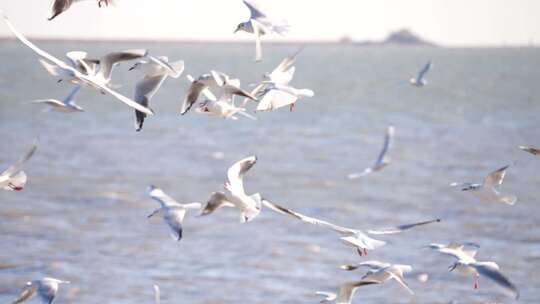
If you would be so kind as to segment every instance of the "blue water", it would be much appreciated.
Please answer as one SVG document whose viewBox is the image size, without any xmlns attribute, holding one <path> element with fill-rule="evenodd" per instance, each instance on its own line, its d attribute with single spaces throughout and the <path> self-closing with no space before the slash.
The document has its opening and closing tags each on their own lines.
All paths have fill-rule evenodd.
<svg viewBox="0 0 540 304">
<path fill-rule="evenodd" d="M 299 57 L 293 86 L 314 89 L 316 97 L 299 101 L 293 113 L 286 109 L 258 115 L 259 120 L 221 120 L 193 113 L 180 117 L 178 113 L 188 84 L 185 78 L 168 80 L 150 104 L 157 114 L 147 120 L 142 133 L 135 133 L 133 111 L 114 99 L 86 89 L 77 98 L 85 113 L 69 115 L 45 111 L 28 101 L 40 98 L 62 98 L 71 91 L 67 84 L 59 84 L 42 69 L 33 53 L 16 41 L 1 41 L 0 49 L 3 62 L 0 72 L 0 169 L 9 166 L 26 151 L 35 137 L 40 138 L 36 155 L 24 166 L 30 180 L 22 193 L 0 191 L 0 302 L 9 302 L 17 296 L 27 280 L 50 275 L 73 282 L 61 288 L 55 303 L 151 303 L 153 283 L 161 285 L 162 303 L 317 303 L 316 290 L 335 291 L 340 283 L 361 278 L 362 272 L 347 273 L 339 269 L 340 264 L 366 260 L 338 241 L 335 233 L 265 210 L 251 223 L 239 224 L 236 210 L 221 210 L 208 217 L 198 218 L 193 213 L 186 216 L 183 241 L 174 242 L 160 218 L 145 218 L 157 205 L 144 194 L 148 184 L 158 185 L 180 202 L 206 201 L 212 191 L 221 190 L 227 167 L 252 153 L 260 160 L 245 178 L 245 188 L 297 211 L 350 227 L 368 229 L 441 217 L 443 223 L 384 238 L 390 244 L 369 254 L 368 258 L 414 266 L 406 279 L 417 295 L 411 297 L 394 282 L 360 289 L 353 303 L 511 303 L 493 283 L 481 278 L 479 291 L 472 290 L 472 278 L 446 272 L 452 258 L 419 248 L 432 242 L 473 241 L 482 245 L 477 258 L 496 262 L 521 291 L 520 303 L 536 303 L 540 288 L 540 253 L 538 189 L 540 185 L 540 159 L 517 149 L 518 145 L 540 146 L 540 85 L 540 54 L 537 49 L 474 49 L 359 47 L 340 45 L 309 45 Z M 121 43 L 38 42 L 41 47 L 60 57 L 68 50 L 85 50 L 95 57 L 114 50 L 148 47 L 153 54 L 186 61 L 186 73 L 197 75 L 216 69 L 240 78 L 244 86 L 257 81 L 287 55 L 298 49 L 296 45 L 265 45 L 265 60 L 259 64 L 252 62 L 253 45 L 159 43 L 153 44 Z M 447 185 L 455 181 L 480 182 L 487 173 L 512 162 L 502 189 L 519 197 L 515 206 L 484 203 Z M 362 179 L 350 181 L 345 176 L 373 164 L 381 148 L 385 129 L 390 124 L 397 126 L 391 166 Z M 122 64 L 115 72 L 114 83 L 124 85 L 117 90 L 132 97 L 134 84 L 141 76 Z M 434 63 L 427 88 L 417 89 L 405 84 L 430 58 Z M 415 277 L 427 272 L 431 279 L 421 284 Z"/>
</svg>

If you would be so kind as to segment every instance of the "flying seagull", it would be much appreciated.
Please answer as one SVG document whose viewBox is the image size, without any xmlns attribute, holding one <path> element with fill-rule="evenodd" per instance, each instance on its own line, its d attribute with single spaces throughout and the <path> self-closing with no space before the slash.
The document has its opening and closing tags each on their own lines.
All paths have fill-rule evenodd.
<svg viewBox="0 0 540 304">
<path fill-rule="evenodd" d="M 385 245 L 386 242 L 369 237 L 368 235 L 395 234 L 411 229 L 415 227 L 429 224 L 441 221 L 438 219 L 393 227 L 381 229 L 364 231 L 357 229 L 348 228 L 336 225 L 329 222 L 306 216 L 266 200 L 261 202 L 267 207 L 279 213 L 291 216 L 306 223 L 327 228 L 340 234 L 340 240 L 346 245 L 355 248 L 360 256 L 368 255 L 368 250 L 372 250 Z"/>
<path fill-rule="evenodd" d="M 414 295 L 414 293 L 409 287 L 404 278 L 404 273 L 412 271 L 412 267 L 408 265 L 390 264 L 377 261 L 368 261 L 350 265 L 345 265 L 341 266 L 342 269 L 350 271 L 357 269 L 361 267 L 368 267 L 368 271 L 361 279 L 362 281 L 375 283 L 380 284 L 384 283 L 392 279 L 396 281 L 408 292 L 412 295 Z"/>
<path fill-rule="evenodd" d="M 18 298 L 10 303 L 15 304 L 23 303 L 32 297 L 37 293 L 38 297 L 39 297 L 41 302 L 45 304 L 51 304 L 53 301 L 58 291 L 60 284 L 68 284 L 71 282 L 67 281 L 60 280 L 53 278 L 46 277 L 40 280 L 35 280 L 27 282 L 25 288 Z"/>
<path fill-rule="evenodd" d="M 54 0 L 52 3 L 50 11 L 51 11 L 50 17 L 48 17 L 49 22 L 50 21 L 52 20 L 56 17 L 70 8 L 72 4 L 83 1 L 84 0 Z M 100 9 L 104 3 L 107 6 L 113 3 L 114 5 L 113 0 L 97 0 L 99 8 L 100 6 Z"/>
<path fill-rule="evenodd" d="M 375 163 L 372 167 L 366 168 L 363 172 L 357 173 L 352 173 L 348 175 L 348 179 L 355 179 L 364 176 L 373 172 L 379 171 L 386 167 L 389 163 L 390 165 L 391 159 L 388 155 L 389 150 L 392 146 L 393 138 L 394 138 L 395 130 L 394 126 L 389 126 L 385 135 L 385 139 L 383 147 Z"/>
<path fill-rule="evenodd" d="M 239 81 L 235 79 L 231 79 L 229 76 L 221 72 L 212 71 L 208 74 L 205 74 L 200 76 L 196 79 L 188 75 L 188 80 L 190 80 L 191 84 L 184 99 L 181 111 L 181 116 L 188 112 L 197 101 L 202 92 L 208 98 L 212 100 L 218 100 L 210 90 L 218 90 L 222 92 L 222 94 L 243 96 L 255 100 L 258 98 L 240 88 Z"/>
<path fill-rule="evenodd" d="M 169 64 L 167 57 L 159 57 L 156 59 L 164 63 L 160 65 L 158 62 L 150 60 L 144 60 L 136 63 L 130 70 L 140 70 L 144 75 L 143 79 L 136 84 L 134 100 L 143 106 L 148 108 L 151 99 L 159 89 L 167 77 L 179 78 L 184 69 L 184 61 L 177 61 Z M 146 114 L 135 109 L 136 123 L 135 125 L 137 133 L 142 129 L 146 115 Z M 170 65 L 173 70 L 167 69 L 164 64 Z"/>
<path fill-rule="evenodd" d="M 226 193 L 220 192 L 214 192 L 209 200 L 203 208 L 200 215 L 208 215 L 212 213 L 216 210 L 222 207 L 237 207 L 240 211 L 240 222 L 243 223 L 253 220 L 261 211 L 261 203 L 262 199 L 259 193 L 248 195 L 245 192 L 243 184 L 243 177 L 255 164 L 258 159 L 254 156 L 249 156 L 234 163 L 227 171 L 227 179 L 224 185 Z"/>
<path fill-rule="evenodd" d="M 24 187 L 27 181 L 27 177 L 26 173 L 22 169 L 22 165 L 33 156 L 37 148 L 37 140 L 35 140 L 33 144 L 27 153 L 23 157 L 0 174 L 0 188 L 10 191 L 21 191 Z"/>
<path fill-rule="evenodd" d="M 67 79 L 79 85 L 83 84 L 98 90 L 104 93 L 110 94 L 119 100 L 131 107 L 147 114 L 148 115 L 154 115 L 151 110 L 120 94 L 110 88 L 106 77 L 109 76 L 116 59 L 124 60 L 127 56 L 132 59 L 142 57 L 146 55 L 139 51 L 129 54 L 125 54 L 117 57 L 116 54 L 109 54 L 103 63 L 100 62 L 101 67 L 99 73 L 94 75 L 89 75 L 81 72 L 76 68 L 71 65 L 60 60 L 39 48 L 31 42 L 26 39 L 21 33 L 17 31 L 6 16 L 2 14 L 4 19 L 4 20 L 12 32 L 23 44 L 30 48 L 42 58 L 42 64 L 45 63 L 48 67 L 49 73 L 53 72 L 62 79 Z"/>
<path fill-rule="evenodd" d="M 519 146 L 520 149 L 527 152 L 532 154 L 536 156 L 540 156 L 540 149 L 531 147 L 523 146 Z"/>
<path fill-rule="evenodd" d="M 507 169 L 510 166 L 508 165 L 496 170 L 488 175 L 484 180 L 482 184 L 470 183 L 451 183 L 450 186 L 456 187 L 461 187 L 461 191 L 469 191 L 477 196 L 483 200 L 496 202 L 503 203 L 510 205 L 514 205 L 518 198 L 514 195 L 508 195 L 500 193 L 500 186 L 502 185 Z"/>
<path fill-rule="evenodd" d="M 309 97 L 313 97 L 315 93 L 313 90 L 305 88 L 303 89 L 299 89 L 286 84 L 275 83 L 270 81 L 266 82 L 267 86 L 261 94 L 263 96 L 260 100 L 256 109 L 258 111 L 269 111 L 277 109 L 288 105 L 290 110 L 293 111 L 296 101 L 302 98 Z"/>
<path fill-rule="evenodd" d="M 289 26 L 287 22 L 283 20 L 278 20 L 274 18 L 270 18 L 266 12 L 262 9 L 257 1 L 253 0 L 243 0 L 244 3 L 250 11 L 250 19 L 247 21 L 239 24 L 234 32 L 242 31 L 253 34 L 255 38 L 255 61 L 262 61 L 262 54 L 261 37 L 266 34 L 275 33 L 282 35 L 284 35 L 289 31 Z"/>
<path fill-rule="evenodd" d="M 238 120 L 237 114 L 256 121 L 255 117 L 247 113 L 245 108 L 241 107 L 237 107 L 234 103 L 234 96 L 230 90 L 220 90 L 222 95 L 218 98 L 207 89 L 205 89 L 200 92 L 207 98 L 196 108 L 197 113 L 205 114 L 209 116 L 234 120 Z M 240 87 L 240 81 L 237 79 L 232 79 L 227 81 L 235 87 Z M 191 75 L 187 75 L 188 80 L 193 83 L 195 80 Z"/>
<path fill-rule="evenodd" d="M 171 231 L 171 236 L 178 241 L 182 240 L 183 230 L 183 220 L 188 209 L 201 209 L 201 204 L 199 203 L 181 204 L 163 192 L 161 189 L 151 185 L 148 190 L 148 195 L 160 204 L 160 208 L 153 211 L 148 217 L 149 218 L 157 214 L 161 214 L 164 220 L 168 225 Z"/>
<path fill-rule="evenodd" d="M 320 303 L 349 304 L 350 304 L 355 293 L 358 288 L 362 286 L 377 284 L 376 282 L 368 282 L 363 280 L 357 281 L 347 282 L 341 285 L 340 285 L 339 289 L 338 294 L 330 292 L 317 291 L 316 294 L 326 297 L 322 301 L 321 299 Z"/>
<path fill-rule="evenodd" d="M 410 84 L 416 87 L 420 87 L 419 88 L 424 86 L 428 83 L 426 79 L 425 80 L 425 75 L 431 70 L 432 66 L 432 65 L 431 61 L 428 61 L 427 63 L 422 69 L 419 73 L 416 78 L 412 78 L 409 80 Z"/>
<path fill-rule="evenodd" d="M 500 267 L 494 262 L 481 262 L 476 260 L 475 258 L 477 251 L 475 250 L 464 250 L 464 244 L 452 243 L 447 245 L 443 244 L 433 243 L 427 246 L 427 247 L 443 254 L 453 256 L 457 261 L 448 267 L 450 272 L 455 270 L 462 274 L 473 275 L 474 279 L 474 289 L 479 289 L 478 281 L 480 274 L 491 280 L 502 288 L 506 294 L 516 299 L 519 299 L 519 292 L 515 285 L 500 271 Z"/>
<path fill-rule="evenodd" d="M 32 101 L 35 103 L 48 105 L 53 110 L 58 112 L 67 113 L 84 112 L 84 109 L 75 103 L 75 96 L 79 91 L 81 87 L 77 85 L 65 99 L 61 101 L 56 99 L 43 99 Z"/>
</svg>

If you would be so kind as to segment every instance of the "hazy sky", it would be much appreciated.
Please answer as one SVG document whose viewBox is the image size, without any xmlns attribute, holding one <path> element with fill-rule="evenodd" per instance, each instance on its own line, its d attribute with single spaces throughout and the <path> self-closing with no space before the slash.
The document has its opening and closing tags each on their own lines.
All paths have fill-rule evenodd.
<svg viewBox="0 0 540 304">
<path fill-rule="evenodd" d="M 383 39 L 390 31 L 407 27 L 429 40 L 449 45 L 488 45 L 540 43 L 540 0 L 326 0 L 258 0 L 274 14 L 287 19 L 291 25 L 290 39 L 337 39 L 347 34 L 358 40 Z M 231 39 L 240 40 L 249 37 L 244 34 L 232 35 L 237 23 L 247 20 L 249 13 L 241 0 L 118 0 L 115 7 L 107 9 L 98 9 L 96 0 L 74 5 L 71 9 L 53 21 L 46 21 L 50 7 L 50 0 L 0 0 L 0 7 L 23 33 L 31 37 L 74 38 L 126 38 L 147 39 L 151 38 L 172 39 Z M 11 36 L 6 26 L 0 22 L 0 36 Z"/>
</svg>

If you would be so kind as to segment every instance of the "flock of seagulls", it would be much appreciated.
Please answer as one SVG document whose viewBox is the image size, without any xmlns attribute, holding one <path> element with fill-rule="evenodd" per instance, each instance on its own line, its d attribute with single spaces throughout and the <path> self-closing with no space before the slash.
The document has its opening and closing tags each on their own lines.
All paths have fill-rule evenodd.
<svg viewBox="0 0 540 304">
<path fill-rule="evenodd" d="M 144 49 L 116 51 L 99 58 L 93 58 L 83 51 L 71 51 L 66 53 L 67 61 L 60 60 L 41 49 L 24 37 L 2 12 L 4 21 L 16 38 L 38 55 L 40 64 L 59 82 L 75 85 L 64 100 L 50 99 L 35 100 L 33 103 L 47 105 L 52 110 L 64 113 L 84 112 L 83 108 L 75 103 L 76 96 L 82 87 L 89 88 L 102 94 L 111 96 L 135 110 L 135 130 L 141 132 L 146 118 L 155 114 L 149 105 L 152 98 L 168 78 L 178 79 L 184 71 L 185 63 L 181 60 L 171 61 L 165 56 L 154 56 Z M 345 227 L 299 213 L 265 198 L 259 193 L 250 194 L 244 189 L 243 178 L 257 162 L 257 156 L 249 156 L 234 163 L 227 170 L 222 191 L 213 192 L 205 204 L 197 202 L 184 204 L 178 202 L 156 186 L 150 186 L 147 192 L 149 197 L 159 203 L 159 207 L 149 214 L 148 219 L 159 214 L 167 225 L 174 240 L 180 241 L 184 234 L 184 219 L 187 212 L 198 212 L 199 216 L 209 216 L 223 207 L 238 209 L 240 223 L 253 222 L 264 208 L 299 221 L 337 232 L 337 239 L 364 258 L 370 251 L 386 245 L 386 241 L 374 238 L 384 235 L 398 234 L 418 227 L 439 223 L 441 219 L 431 219 L 420 222 L 403 224 L 388 228 L 363 230 Z M 186 77 L 190 85 L 178 113 L 184 115 L 194 108 L 196 112 L 213 117 L 235 120 L 241 117 L 256 119 L 246 108 L 249 102 L 257 103 L 255 112 L 271 111 L 288 106 L 291 112 L 299 99 L 315 96 L 311 89 L 299 89 L 290 85 L 295 73 L 295 61 L 301 50 L 283 59 L 275 69 L 265 75 L 250 93 L 242 88 L 240 80 L 218 71 L 213 70 L 196 78 L 190 75 Z M 506 294 L 515 299 L 519 297 L 519 290 L 502 272 L 496 262 L 475 260 L 478 245 L 471 243 L 461 243 L 442 244 L 432 243 L 425 247 L 455 258 L 448 270 L 473 276 L 475 290 L 478 286 L 478 278 L 483 276 L 499 285 Z M 347 272 L 367 267 L 365 274 L 358 280 L 341 284 L 336 292 L 316 292 L 325 298 L 320 303 L 350 304 L 356 291 L 359 287 L 395 281 L 410 294 L 415 294 L 406 282 L 405 274 L 412 271 L 412 266 L 393 264 L 372 260 L 340 267 Z M 255 61 L 262 60 L 261 36 L 268 34 L 286 34 L 289 28 L 286 21 L 270 17 L 255 0 L 243 0 L 250 12 L 250 19 L 237 25 L 235 32 L 242 31 L 253 34 L 255 38 Z M 476 195 L 483 200 L 513 205 L 518 200 L 515 195 L 504 194 L 500 189 L 509 166 L 505 166 L 489 174 L 482 183 L 452 183 L 451 185 Z M 22 303 L 36 295 L 45 303 L 52 303 L 61 285 L 70 282 L 47 277 L 42 279 L 28 282 L 22 293 L 13 303 Z M 134 97 L 131 99 L 115 91 L 112 81 L 115 65 L 127 61 L 136 61 L 130 69 L 142 73 L 142 79 L 136 83 Z M 0 188 L 10 191 L 22 191 L 28 177 L 21 167 L 36 153 L 37 140 L 22 158 L 0 174 Z M 348 174 L 348 178 L 355 179 L 380 171 L 391 163 L 390 152 L 395 131 L 395 126 L 389 126 L 386 132 L 383 147 L 374 165 L 360 172 Z M 80 0 L 55 0 L 52 4 L 49 20 L 53 20 Z M 433 66 L 430 60 L 414 78 L 410 79 L 410 85 L 420 88 L 427 85 L 426 75 Z M 522 146 L 518 148 L 540 157 L 540 149 Z M 99 7 L 113 5 L 113 0 L 96 0 Z M 154 284 L 155 303 L 160 303 L 160 289 Z M 234 99 L 239 96 L 245 98 L 237 105 Z"/>
</svg>

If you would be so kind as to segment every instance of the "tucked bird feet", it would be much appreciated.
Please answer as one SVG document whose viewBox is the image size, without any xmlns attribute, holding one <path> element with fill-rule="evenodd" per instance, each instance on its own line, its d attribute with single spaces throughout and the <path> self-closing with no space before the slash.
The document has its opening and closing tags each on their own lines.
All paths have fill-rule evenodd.
<svg viewBox="0 0 540 304">
<path fill-rule="evenodd" d="M 475 276 L 474 281 L 474 283 L 473 287 L 475 290 L 479 289 L 479 281 L 477 276 Z"/>
<path fill-rule="evenodd" d="M 294 110 L 295 104 L 293 103 L 291 104 L 290 105 L 290 112 L 292 112 Z"/>
</svg>

